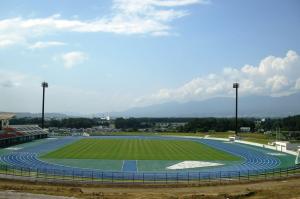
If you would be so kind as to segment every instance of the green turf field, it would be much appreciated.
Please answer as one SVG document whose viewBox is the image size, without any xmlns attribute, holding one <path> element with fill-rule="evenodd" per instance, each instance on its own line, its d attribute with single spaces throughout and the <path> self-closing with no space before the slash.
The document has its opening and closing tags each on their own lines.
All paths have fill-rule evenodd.
<svg viewBox="0 0 300 199">
<path fill-rule="evenodd" d="M 63 159 L 95 159 L 118 160 L 216 160 L 214 161 L 222 160 L 222 161 L 226 160 L 231 161 L 236 160 L 240 160 L 240 158 L 227 153 L 197 142 L 191 141 L 167 140 L 157 140 L 135 139 L 82 139 L 78 141 L 42 156 L 42 158 Z"/>
</svg>

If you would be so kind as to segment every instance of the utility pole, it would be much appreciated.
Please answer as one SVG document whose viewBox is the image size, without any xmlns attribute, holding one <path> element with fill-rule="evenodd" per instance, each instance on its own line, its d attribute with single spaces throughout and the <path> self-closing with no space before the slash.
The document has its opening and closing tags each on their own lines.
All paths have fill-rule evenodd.
<svg viewBox="0 0 300 199">
<path fill-rule="evenodd" d="M 42 85 L 43 90 L 43 94 L 42 109 L 42 127 L 44 130 L 44 110 L 45 96 L 45 88 L 48 88 L 48 83 L 46 82 L 42 82 L 41 87 Z"/>
<path fill-rule="evenodd" d="M 238 136 L 238 93 L 239 83 L 233 83 L 233 88 L 237 89 L 236 90 L 236 96 L 235 111 L 235 136 Z"/>
</svg>

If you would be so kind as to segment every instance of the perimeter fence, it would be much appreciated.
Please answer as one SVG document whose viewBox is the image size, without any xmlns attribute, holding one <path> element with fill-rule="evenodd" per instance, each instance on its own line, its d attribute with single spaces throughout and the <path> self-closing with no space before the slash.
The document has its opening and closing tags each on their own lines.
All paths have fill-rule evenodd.
<svg viewBox="0 0 300 199">
<path fill-rule="evenodd" d="M 178 184 L 183 183 L 188 184 L 218 182 L 222 183 L 225 182 L 236 182 L 260 180 L 277 179 L 295 176 L 300 176 L 300 165 L 296 165 L 291 167 L 281 168 L 253 170 L 235 171 L 202 172 L 158 172 L 115 172 L 91 170 L 81 170 L 71 169 L 62 170 L 46 168 L 30 168 L 8 165 L 0 165 L 0 175 L 2 178 L 13 179 L 21 179 L 26 180 L 28 179 L 37 181 L 52 182 L 68 182 L 75 183 L 98 184 L 152 184 Z"/>
</svg>

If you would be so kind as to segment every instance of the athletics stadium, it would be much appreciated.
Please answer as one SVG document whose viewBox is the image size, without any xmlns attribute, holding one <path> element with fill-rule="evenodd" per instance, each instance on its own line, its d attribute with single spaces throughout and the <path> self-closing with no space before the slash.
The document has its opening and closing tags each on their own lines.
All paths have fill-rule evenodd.
<svg viewBox="0 0 300 199">
<path fill-rule="evenodd" d="M 17 132 L 14 139 L 30 135 L 34 138 L 33 134 L 39 131 L 42 136 L 38 136 L 30 142 L 9 146 L 0 150 L 0 157 L 1 173 L 11 175 L 23 175 L 35 178 L 48 178 L 70 180 L 78 179 L 95 182 L 145 182 L 187 182 L 198 180 L 239 179 L 251 176 L 259 176 L 263 175 L 267 178 L 272 174 L 273 176 L 282 175 L 282 169 L 290 175 L 298 169 L 296 157 L 297 153 L 289 151 L 280 152 L 267 145 L 251 144 L 238 140 L 230 141 L 229 139 L 180 136 L 111 136 L 92 136 L 88 137 L 80 136 L 48 137 L 47 132 L 41 129 L 37 130 L 31 126 L 12 126 L 8 128 Z M 2 141 L 9 138 L 2 136 Z"/>
</svg>

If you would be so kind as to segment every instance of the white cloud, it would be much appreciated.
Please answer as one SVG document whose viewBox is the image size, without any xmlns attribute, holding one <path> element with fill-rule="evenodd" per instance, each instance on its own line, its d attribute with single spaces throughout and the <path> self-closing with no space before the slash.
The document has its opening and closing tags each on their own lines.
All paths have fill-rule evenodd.
<svg viewBox="0 0 300 199">
<path fill-rule="evenodd" d="M 72 68 L 76 65 L 82 64 L 82 63 L 88 59 L 88 57 L 85 53 L 77 51 L 72 51 L 74 52 L 69 52 L 62 55 L 61 57 L 64 63 L 64 67 L 68 69 Z"/>
<path fill-rule="evenodd" d="M 25 39 L 24 39 L 22 35 L 18 35 L 17 33 L 13 33 L 1 34 L 1 27 L 0 29 L 0 48 L 1 48 L 13 45 L 19 43 L 23 43 Z"/>
<path fill-rule="evenodd" d="M 36 49 L 47 48 L 57 46 L 63 46 L 67 44 L 63 42 L 54 41 L 50 41 L 42 42 L 44 41 L 39 41 L 29 46 L 29 49 Z"/>
<path fill-rule="evenodd" d="M 182 6 L 186 6 L 199 3 L 204 3 L 203 1 L 195 0 L 176 0 L 172 1 L 158 0 L 142 0 L 144 1 L 136 0 L 115 0 L 113 8 L 117 14 L 115 15 L 128 18 L 137 18 L 141 19 L 145 21 L 148 20 L 152 20 L 157 22 L 161 24 L 164 22 L 173 20 L 188 15 L 188 14 L 185 10 L 171 9 Z"/>
<path fill-rule="evenodd" d="M 198 0 L 114 0 L 112 6 L 111 15 L 89 20 L 82 20 L 74 18 L 68 19 L 63 19 L 59 13 L 48 17 L 40 18 L 27 18 L 19 17 L 0 20 L 0 47 L 5 47 L 17 44 L 24 44 L 28 39 L 37 37 L 55 32 L 103 32 L 119 34 L 145 34 L 157 36 L 165 36 L 171 34 L 171 29 L 170 22 L 178 18 L 184 17 L 189 14 L 183 7 L 195 4 L 206 4 L 210 1 Z M 44 42 L 32 47 L 37 48 L 47 46 Z"/>
<path fill-rule="evenodd" d="M 5 70 L 0 70 L 0 87 L 5 88 L 17 87 L 21 85 L 28 77 L 26 75 L 16 72 L 9 71 Z"/>
<path fill-rule="evenodd" d="M 300 76 L 296 81 L 295 85 L 295 89 L 298 90 L 300 90 Z"/>
<path fill-rule="evenodd" d="M 43 64 L 39 67 L 46 69 L 44 68 L 48 68 L 50 66 L 46 64 Z"/>
<path fill-rule="evenodd" d="M 276 75 L 272 77 L 271 77 L 266 80 L 266 86 L 272 89 L 270 90 L 273 91 L 275 91 L 273 92 L 279 91 L 286 86 L 288 86 L 288 81 L 287 77 L 286 77 L 282 75 Z"/>
<path fill-rule="evenodd" d="M 288 95 L 300 91 L 300 56 L 294 51 L 291 50 L 287 52 L 285 57 L 281 57 L 269 56 L 261 60 L 258 66 L 246 65 L 239 69 L 235 68 L 224 68 L 223 72 L 219 74 L 212 74 L 193 79 L 179 88 L 169 89 L 162 89 L 155 93 L 149 96 L 141 97 L 135 100 L 135 105 L 141 106 L 146 105 L 171 101 L 180 101 L 201 100 L 215 97 L 230 96 L 234 96 L 234 90 L 232 87 L 232 83 L 236 81 L 240 82 L 240 94 L 245 96 L 253 94 L 262 95 L 277 96 Z"/>
</svg>

